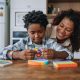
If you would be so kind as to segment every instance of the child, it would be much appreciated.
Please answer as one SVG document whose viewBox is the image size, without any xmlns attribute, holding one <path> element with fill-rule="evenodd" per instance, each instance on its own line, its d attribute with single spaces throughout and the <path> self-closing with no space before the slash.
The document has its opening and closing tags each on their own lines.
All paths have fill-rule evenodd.
<svg viewBox="0 0 80 80">
<path fill-rule="evenodd" d="M 24 27 L 26 28 L 28 35 L 25 39 L 22 39 L 22 40 L 18 42 L 13 45 L 10 45 L 7 47 L 2 51 L 3 59 L 20 59 L 27 60 L 25 59 L 29 60 L 27 59 L 33 59 L 35 58 L 35 54 L 37 54 L 37 51 L 33 49 L 37 48 L 42 49 L 44 50 L 42 51 L 47 51 L 43 53 L 43 57 L 47 59 L 55 59 L 57 58 L 64 59 L 68 58 L 69 60 L 71 57 L 71 53 L 69 51 L 58 44 L 53 40 L 51 39 L 46 39 L 45 37 L 46 27 L 48 23 L 47 18 L 48 17 L 44 14 L 43 13 L 42 11 L 32 11 L 25 15 L 23 20 L 25 24 Z"/>
</svg>

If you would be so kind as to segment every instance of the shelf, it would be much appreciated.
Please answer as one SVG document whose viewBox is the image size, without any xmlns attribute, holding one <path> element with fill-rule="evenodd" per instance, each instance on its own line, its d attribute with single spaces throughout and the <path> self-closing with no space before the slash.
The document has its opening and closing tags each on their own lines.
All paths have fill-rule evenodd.
<svg viewBox="0 0 80 80">
<path fill-rule="evenodd" d="M 53 3 L 64 2 L 80 2 L 80 0 L 48 0 L 48 3 Z"/>
<path fill-rule="evenodd" d="M 56 14 L 47 14 L 48 19 L 50 19 L 56 16 Z"/>
<path fill-rule="evenodd" d="M 80 0 L 47 0 L 47 14 L 58 13 L 59 11 L 71 9 L 78 11 L 80 11 Z"/>
</svg>

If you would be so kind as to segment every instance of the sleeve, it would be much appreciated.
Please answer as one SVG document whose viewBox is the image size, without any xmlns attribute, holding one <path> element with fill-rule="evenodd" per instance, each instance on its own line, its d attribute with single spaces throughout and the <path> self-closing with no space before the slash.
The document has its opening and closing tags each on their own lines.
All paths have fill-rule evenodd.
<svg viewBox="0 0 80 80">
<path fill-rule="evenodd" d="M 70 55 L 65 59 L 72 59 L 73 56 L 72 55 L 71 51 L 66 48 L 65 48 L 56 42 L 54 42 L 51 44 L 51 48 L 57 51 L 65 51 Z"/>
<path fill-rule="evenodd" d="M 25 44 L 23 43 L 23 39 L 13 45 L 10 45 L 4 48 L 0 53 L 1 59 L 8 59 L 7 54 L 9 51 L 15 50 L 19 50 L 20 51 L 24 49 L 25 48 Z"/>
</svg>

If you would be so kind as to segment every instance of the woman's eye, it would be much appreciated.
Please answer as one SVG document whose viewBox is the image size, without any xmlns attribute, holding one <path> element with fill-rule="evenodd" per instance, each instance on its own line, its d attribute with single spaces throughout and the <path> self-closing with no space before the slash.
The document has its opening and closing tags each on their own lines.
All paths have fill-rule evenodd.
<svg viewBox="0 0 80 80">
<path fill-rule="evenodd" d="M 60 25 L 61 29 L 63 26 L 64 25 Z"/>
<path fill-rule="evenodd" d="M 66 29 L 67 32 L 72 32 L 72 30 L 70 30 Z"/>
</svg>

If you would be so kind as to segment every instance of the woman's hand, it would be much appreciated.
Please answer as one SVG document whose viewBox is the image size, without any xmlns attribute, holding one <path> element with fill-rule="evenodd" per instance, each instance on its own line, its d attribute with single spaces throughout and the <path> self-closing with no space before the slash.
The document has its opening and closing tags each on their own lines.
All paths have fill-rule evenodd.
<svg viewBox="0 0 80 80">
<path fill-rule="evenodd" d="M 34 59 L 35 55 L 37 52 L 35 50 L 31 50 L 27 49 L 28 50 L 19 51 L 13 52 L 13 58 L 16 59 L 20 59 L 27 60 Z"/>
</svg>

